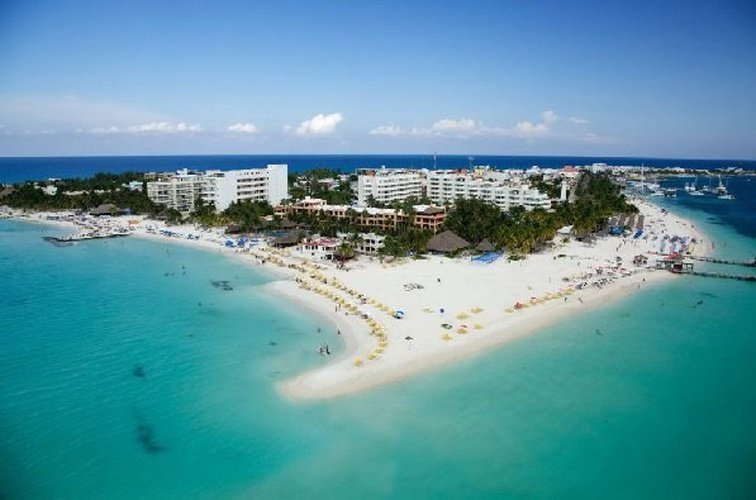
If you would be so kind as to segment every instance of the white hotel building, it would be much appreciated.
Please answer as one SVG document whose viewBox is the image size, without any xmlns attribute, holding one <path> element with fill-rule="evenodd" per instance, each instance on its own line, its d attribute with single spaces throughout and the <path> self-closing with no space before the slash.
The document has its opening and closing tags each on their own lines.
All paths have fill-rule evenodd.
<svg viewBox="0 0 756 500">
<path fill-rule="evenodd" d="M 175 173 L 160 174 L 156 180 L 147 183 L 147 194 L 152 201 L 170 208 L 174 208 L 183 213 L 191 212 L 194 208 L 195 201 L 199 196 L 205 201 L 214 203 L 217 211 L 224 211 L 232 202 L 248 201 L 266 201 L 272 205 L 277 205 L 288 196 L 288 165 L 268 165 L 264 168 L 223 171 L 217 170 L 209 170 L 203 173 L 182 169 Z"/>
<path fill-rule="evenodd" d="M 218 211 L 223 211 L 233 202 L 248 201 L 266 201 L 272 205 L 278 205 L 284 199 L 288 197 L 288 166 L 284 164 L 278 165 L 269 165 L 265 168 L 223 171 L 217 170 L 209 170 L 204 173 L 205 184 L 203 192 L 203 199 L 208 202 L 213 202 Z"/>
<path fill-rule="evenodd" d="M 520 204 L 528 210 L 536 208 L 551 209 L 551 201 L 547 194 L 518 181 L 509 180 L 509 173 L 505 171 L 476 170 L 472 172 L 465 170 L 432 170 L 427 172 L 427 196 L 436 204 L 452 203 L 459 198 L 476 198 L 494 204 L 504 211 Z"/>
<path fill-rule="evenodd" d="M 147 197 L 155 203 L 163 205 L 168 208 L 172 208 L 184 213 L 191 212 L 194 208 L 195 200 L 202 195 L 204 184 L 204 179 L 203 174 L 185 169 L 181 169 L 174 173 L 159 174 L 155 180 L 147 182 Z"/>
<path fill-rule="evenodd" d="M 420 197 L 423 193 L 423 172 L 418 170 L 402 169 L 388 169 L 384 167 L 378 169 L 358 169 L 357 196 L 357 206 L 368 206 L 368 200 L 371 196 L 380 203 L 387 203 L 400 202 L 409 197 Z"/>
</svg>

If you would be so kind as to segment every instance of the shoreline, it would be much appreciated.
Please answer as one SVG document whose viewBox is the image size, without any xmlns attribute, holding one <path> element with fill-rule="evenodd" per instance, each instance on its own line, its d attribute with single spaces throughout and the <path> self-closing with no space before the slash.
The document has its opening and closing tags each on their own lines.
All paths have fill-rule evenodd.
<svg viewBox="0 0 756 500">
<path fill-rule="evenodd" d="M 556 305 L 561 306 L 537 316 L 521 314 L 518 321 L 502 327 L 477 341 L 462 345 L 456 349 L 437 353 L 433 357 L 427 356 L 421 357 L 401 367 L 386 365 L 376 367 L 374 372 L 364 372 L 336 381 L 328 379 L 335 368 L 350 368 L 349 360 L 338 359 L 326 366 L 309 371 L 278 384 L 279 390 L 291 400 L 320 400 L 344 396 L 383 386 L 401 382 L 415 375 L 432 371 L 457 362 L 474 358 L 487 353 L 508 343 L 521 339 L 569 318 L 579 313 L 591 311 L 620 301 L 633 295 L 641 290 L 645 290 L 680 277 L 659 270 L 643 276 L 639 275 L 607 291 L 596 291 L 582 296 L 583 302 L 575 301 Z M 311 309 L 327 316 L 327 310 L 316 305 L 310 305 Z M 288 299 L 300 301 L 292 295 L 284 294 Z M 643 283 L 643 288 L 637 289 L 638 283 Z"/>
<path fill-rule="evenodd" d="M 326 366 L 306 372 L 278 384 L 279 390 L 288 398 L 295 401 L 317 400 L 343 396 L 381 386 L 399 382 L 417 374 L 431 371 L 454 362 L 472 358 L 507 343 L 524 337 L 580 313 L 615 303 L 636 293 L 682 277 L 665 271 L 644 270 L 621 279 L 619 283 L 611 283 L 607 288 L 583 290 L 575 293 L 575 300 L 554 303 L 539 307 L 539 315 L 529 311 L 518 312 L 512 317 L 500 318 L 490 324 L 490 331 L 471 342 L 461 342 L 452 349 L 434 349 L 409 359 L 387 363 L 377 362 L 360 373 L 348 360 L 338 360 Z M 693 254 L 701 256 L 711 254 L 710 240 L 688 220 L 668 212 L 664 215 L 677 226 L 686 228 L 699 242 Z M 309 302 L 320 312 L 334 320 L 334 312 L 327 307 L 328 301 Z M 661 208 L 643 199 L 640 203 L 645 208 L 661 213 Z"/>
<path fill-rule="evenodd" d="M 387 264 L 363 257 L 347 271 L 322 263 L 314 263 L 281 250 L 258 247 L 243 252 L 223 246 L 219 232 L 204 232 L 201 239 L 176 238 L 148 232 L 145 219 L 141 219 L 130 234 L 143 239 L 181 244 L 221 254 L 266 274 L 273 280 L 263 286 L 267 291 L 326 319 L 340 331 L 345 350 L 325 365 L 276 384 L 281 394 L 292 401 L 320 400 L 343 396 L 404 380 L 412 376 L 479 355 L 579 314 L 617 301 L 649 288 L 680 277 L 666 271 L 621 268 L 617 262 L 628 262 L 635 253 L 649 253 L 643 242 L 628 238 L 604 237 L 592 246 L 573 241 L 516 262 L 497 261 L 491 264 L 480 264 L 460 259 L 432 256 L 422 260 Z M 662 209 L 648 200 L 635 200 L 648 220 L 649 231 L 660 234 L 685 234 L 698 240 L 692 254 L 705 257 L 711 253 L 711 241 L 689 221 Z M 73 223 L 44 219 L 45 213 L 15 219 L 71 228 Z M 401 309 L 405 314 L 403 319 L 395 319 L 394 312 Z M 170 230 L 197 231 L 190 225 Z M 161 224 L 148 221 L 151 228 Z"/>
</svg>

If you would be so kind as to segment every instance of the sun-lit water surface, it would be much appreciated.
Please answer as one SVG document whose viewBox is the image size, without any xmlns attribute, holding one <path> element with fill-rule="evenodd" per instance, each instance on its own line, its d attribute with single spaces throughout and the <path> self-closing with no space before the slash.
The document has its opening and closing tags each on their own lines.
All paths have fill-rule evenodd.
<svg viewBox="0 0 756 500">
<path fill-rule="evenodd" d="M 10 498 L 348 498 L 489 497 L 752 498 L 756 489 L 756 435 L 751 424 L 756 413 L 756 338 L 753 318 L 756 302 L 753 283 L 684 278 L 547 329 L 482 356 L 370 392 L 326 402 L 296 403 L 280 398 L 273 384 L 326 360 L 314 353 L 321 341 L 341 349 L 329 322 L 265 294 L 264 284 L 271 278 L 214 253 L 140 240 L 93 242 L 60 249 L 40 241 L 50 228 L 0 220 L 0 272 L 3 278 L 0 306 L 0 495 Z M 728 256 L 756 255 L 755 240 L 733 230 L 718 213 L 669 201 L 670 208 L 693 217 Z M 211 280 L 230 280 L 232 291 L 212 287 Z"/>
</svg>

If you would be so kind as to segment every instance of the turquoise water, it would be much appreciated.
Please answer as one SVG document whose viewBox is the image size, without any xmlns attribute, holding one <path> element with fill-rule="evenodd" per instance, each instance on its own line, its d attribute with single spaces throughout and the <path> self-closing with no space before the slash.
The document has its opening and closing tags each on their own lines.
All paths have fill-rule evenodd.
<svg viewBox="0 0 756 500">
<path fill-rule="evenodd" d="M 56 248 L 39 240 L 44 228 L 0 220 L 0 274 L 3 280 L 0 314 L 0 495 L 9 498 L 488 498 L 573 498 L 753 498 L 756 493 L 756 383 L 755 288 L 749 283 L 683 278 L 520 340 L 488 354 L 394 385 L 329 402 L 293 403 L 280 398 L 272 384 L 326 360 L 313 353 L 320 341 L 340 346 L 327 322 L 267 296 L 263 284 L 270 279 L 214 253 L 132 239 Z M 729 255 L 756 255 L 756 244 L 710 215 L 689 211 Z M 226 292 L 210 285 L 211 280 L 230 280 L 234 289 Z M 133 375 L 136 365 L 144 366 L 144 378 Z"/>
</svg>

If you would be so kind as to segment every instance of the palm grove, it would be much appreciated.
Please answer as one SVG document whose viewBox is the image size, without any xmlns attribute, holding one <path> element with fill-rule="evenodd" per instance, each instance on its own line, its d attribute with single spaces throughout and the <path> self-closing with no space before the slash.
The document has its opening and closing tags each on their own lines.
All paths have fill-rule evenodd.
<svg viewBox="0 0 756 500">
<path fill-rule="evenodd" d="M 537 251 L 553 239 L 561 226 L 572 225 L 577 236 L 586 236 L 604 229 L 611 215 L 637 213 L 637 208 L 628 202 L 608 174 L 584 172 L 578 178 L 570 203 L 560 202 L 550 211 L 539 209 L 528 211 L 519 206 L 506 211 L 479 199 L 458 199 L 448 212 L 444 226 L 473 244 L 487 239 L 499 250 L 507 250 L 514 254 L 525 254 Z M 122 174 L 98 174 L 88 179 L 70 179 L 57 182 L 59 189 L 55 195 L 46 195 L 30 182 L 14 186 L 14 190 L 2 199 L 2 203 L 15 208 L 50 210 L 87 210 L 106 202 L 130 208 L 131 212 L 164 217 L 170 224 L 185 221 L 207 226 L 233 226 L 240 232 L 262 231 L 281 228 L 283 220 L 273 216 L 273 208 L 266 202 L 241 202 L 232 204 L 220 214 L 212 204 L 198 199 L 193 210 L 186 219 L 179 212 L 154 204 L 143 191 L 131 191 L 122 187 L 126 182 L 144 179 L 140 173 L 129 172 Z M 319 169 L 290 177 L 290 202 L 309 196 L 324 198 L 329 204 L 349 204 L 354 197 L 349 180 L 342 179 L 329 184 L 320 182 L 325 179 L 339 179 L 339 172 L 326 169 Z M 402 210 L 409 216 L 394 229 L 385 231 L 384 254 L 395 256 L 424 253 L 432 233 L 412 227 L 413 205 L 425 200 L 408 199 L 390 206 Z M 355 234 L 364 230 L 376 230 L 359 226 L 357 212 L 352 210 L 349 217 L 340 219 L 321 215 L 292 214 L 291 219 L 312 231 L 328 237 L 339 233 Z M 558 191 L 558 185 L 539 177 L 530 180 L 534 186 L 552 196 Z M 84 193 L 76 196 L 63 193 L 78 190 Z"/>
</svg>

